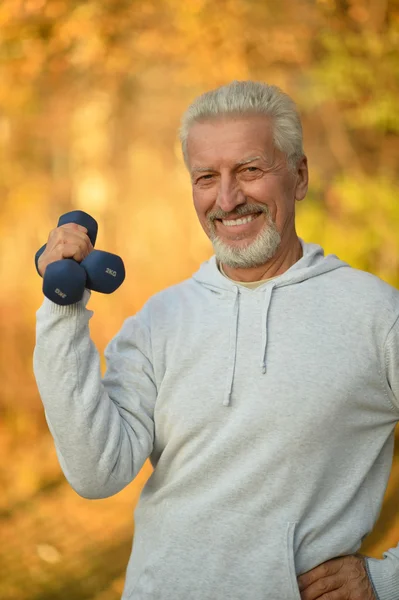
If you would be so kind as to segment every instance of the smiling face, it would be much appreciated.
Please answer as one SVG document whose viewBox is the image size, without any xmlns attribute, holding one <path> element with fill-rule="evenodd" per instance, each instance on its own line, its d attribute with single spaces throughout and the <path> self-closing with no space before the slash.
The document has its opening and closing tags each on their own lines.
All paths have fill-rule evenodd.
<svg viewBox="0 0 399 600">
<path fill-rule="evenodd" d="M 258 267 L 265 264 L 278 254 L 282 254 L 298 242 L 295 230 L 295 201 L 305 198 L 307 187 L 307 163 L 304 157 L 294 171 L 288 167 L 285 155 L 274 146 L 271 122 L 266 115 L 249 115 L 235 118 L 220 118 L 194 124 L 190 129 L 187 142 L 187 154 L 192 183 L 194 205 L 201 225 L 213 244 L 216 256 L 222 263 L 233 268 L 249 268 Z"/>
</svg>

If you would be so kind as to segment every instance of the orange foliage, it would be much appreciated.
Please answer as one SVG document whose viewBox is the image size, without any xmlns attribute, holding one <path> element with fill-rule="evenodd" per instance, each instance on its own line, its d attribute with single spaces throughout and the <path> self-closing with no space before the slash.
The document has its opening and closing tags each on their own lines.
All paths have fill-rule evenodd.
<svg viewBox="0 0 399 600">
<path fill-rule="evenodd" d="M 399 14 L 394 2 L 319 0 L 314 4 L 303 0 L 221 0 L 217 2 L 165 0 L 129 2 L 122 0 L 2 0 L 0 7 L 0 277 L 0 380 L 0 451 L 7 459 L 0 468 L 0 535 L 21 531 L 21 545 L 16 542 L 15 555 L 21 555 L 28 524 L 38 519 L 44 531 L 46 516 L 55 513 L 58 501 L 66 510 L 99 524 L 91 539 L 106 543 L 119 526 L 126 528 L 118 507 L 128 514 L 149 471 L 149 466 L 125 493 L 126 505 L 119 497 L 93 504 L 78 500 L 62 485 L 48 503 L 39 494 L 61 477 L 32 373 L 35 313 L 42 300 L 41 285 L 33 263 L 34 252 L 42 245 L 61 214 L 76 207 L 93 214 L 100 224 L 97 246 L 122 255 L 128 272 L 124 285 L 110 297 L 93 294 L 89 307 L 95 311 L 91 332 L 100 353 L 126 317 L 136 312 L 151 294 L 192 274 L 212 250 L 198 223 L 190 199 L 190 187 L 177 140 L 180 115 L 195 95 L 232 79 L 261 79 L 280 85 L 297 100 L 303 119 L 306 151 L 310 162 L 311 189 L 298 214 L 298 233 L 358 267 L 376 273 L 394 285 L 399 284 L 399 254 L 397 188 L 399 70 L 397 55 L 399 40 Z M 397 455 L 381 520 L 364 547 L 375 556 L 399 540 L 398 519 L 394 500 L 398 485 L 399 464 Z M 32 560 L 27 560 L 32 585 L 47 587 L 39 563 L 71 552 L 47 532 L 41 539 L 34 527 L 31 534 L 41 551 L 31 549 Z M 2 600 L 29 598 L 16 573 L 0 586 Z M 101 592 L 91 588 L 97 600 L 116 599 L 120 593 L 121 574 L 111 573 Z M 50 598 L 62 598 L 55 587 Z"/>
</svg>

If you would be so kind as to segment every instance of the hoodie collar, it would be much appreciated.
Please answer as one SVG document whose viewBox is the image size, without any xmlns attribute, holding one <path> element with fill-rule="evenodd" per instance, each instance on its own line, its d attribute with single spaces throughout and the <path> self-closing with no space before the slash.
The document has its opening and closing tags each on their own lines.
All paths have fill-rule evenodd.
<svg viewBox="0 0 399 600">
<path fill-rule="evenodd" d="M 281 287 L 301 282 L 344 266 L 350 266 L 333 254 L 325 256 L 323 248 L 319 244 L 307 243 L 299 238 L 303 251 L 303 256 L 286 271 L 282 274 L 272 279 L 272 281 L 265 281 L 264 285 L 254 289 L 248 290 L 249 293 L 257 293 L 264 289 L 264 287 L 273 283 L 273 287 Z M 235 289 L 239 284 L 226 277 L 219 271 L 215 254 L 209 260 L 202 263 L 198 271 L 193 275 L 193 279 L 200 284 L 215 291 L 217 290 L 235 293 Z M 245 292 L 246 290 L 245 286 L 240 286 L 240 291 Z"/>
<path fill-rule="evenodd" d="M 336 256 L 332 254 L 325 256 L 323 248 L 319 244 L 306 243 L 299 237 L 303 250 L 303 256 L 283 274 L 265 281 L 265 283 L 254 289 L 250 289 L 231 280 L 219 271 L 215 255 L 201 265 L 200 269 L 193 275 L 193 279 L 198 283 L 211 291 L 222 295 L 226 294 L 226 310 L 230 305 L 231 315 L 229 338 L 229 357 L 226 372 L 226 383 L 223 401 L 224 406 L 231 406 L 237 354 L 238 327 L 240 307 L 240 296 L 246 293 L 263 295 L 262 308 L 260 363 L 261 374 L 267 374 L 267 368 L 268 316 L 274 290 L 286 286 L 295 284 L 342 267 L 349 267 L 348 263 L 341 260 Z"/>
</svg>

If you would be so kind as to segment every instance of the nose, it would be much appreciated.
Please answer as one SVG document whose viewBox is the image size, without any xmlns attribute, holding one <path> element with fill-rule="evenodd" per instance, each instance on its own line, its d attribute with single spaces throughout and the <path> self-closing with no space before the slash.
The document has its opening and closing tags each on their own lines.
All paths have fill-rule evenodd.
<svg viewBox="0 0 399 600">
<path fill-rule="evenodd" d="M 246 199 L 245 195 L 234 178 L 228 175 L 224 176 L 222 175 L 219 180 L 219 186 L 216 204 L 222 210 L 226 212 L 233 212 L 237 206 L 245 203 Z"/>
</svg>

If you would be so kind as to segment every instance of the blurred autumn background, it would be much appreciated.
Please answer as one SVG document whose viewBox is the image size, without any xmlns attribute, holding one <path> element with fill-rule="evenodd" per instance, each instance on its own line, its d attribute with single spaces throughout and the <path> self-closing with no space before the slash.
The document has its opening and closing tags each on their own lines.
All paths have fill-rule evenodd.
<svg viewBox="0 0 399 600">
<path fill-rule="evenodd" d="M 32 373 L 32 356 L 35 340 L 35 313 L 42 301 L 41 283 L 32 258 L 64 212 L 77 208 L 90 212 L 100 224 L 96 247 L 122 255 L 128 273 L 124 285 L 111 296 L 92 294 L 89 307 L 96 312 L 91 322 L 92 336 L 100 353 L 128 316 L 137 311 L 151 294 L 192 274 L 212 252 L 192 209 L 189 179 L 183 165 L 177 135 L 180 116 L 195 95 L 233 79 L 256 79 L 278 84 L 296 100 L 303 118 L 305 148 L 310 164 L 310 189 L 307 199 L 297 207 L 298 235 L 320 244 L 354 266 L 372 272 L 394 286 L 399 286 L 399 4 L 393 0 L 108 0 L 0 0 L 0 316 L 0 454 L 0 600 L 119 600 L 133 533 L 133 508 L 151 468 L 147 464 L 135 482 L 115 497 L 96 501 L 83 500 L 69 487 L 60 471 Z M 399 453 L 397 449 L 381 518 L 361 549 L 376 558 L 399 541 Z"/>
</svg>

